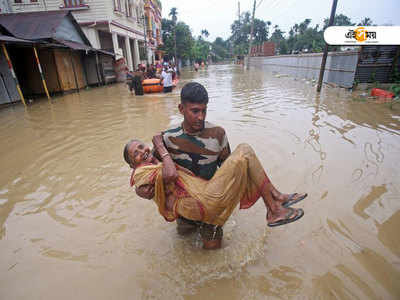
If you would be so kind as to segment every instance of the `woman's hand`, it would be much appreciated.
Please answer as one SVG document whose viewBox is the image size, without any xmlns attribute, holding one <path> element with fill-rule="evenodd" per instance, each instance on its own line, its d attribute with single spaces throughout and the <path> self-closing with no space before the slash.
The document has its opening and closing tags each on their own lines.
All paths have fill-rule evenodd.
<svg viewBox="0 0 400 300">
<path fill-rule="evenodd" d="M 166 184 L 167 183 L 175 182 L 178 177 L 178 174 L 174 163 L 172 159 L 164 145 L 163 140 L 162 134 L 158 134 L 154 136 L 153 137 L 152 141 L 155 148 L 163 162 L 163 167 L 162 172 L 163 180 Z"/>
<path fill-rule="evenodd" d="M 162 175 L 164 183 L 170 183 L 175 182 L 178 178 L 178 173 L 176 169 L 175 165 L 170 156 L 171 155 L 166 155 L 168 156 L 163 157 L 163 162 Z"/>
<path fill-rule="evenodd" d="M 163 147 L 165 148 L 163 142 L 163 138 L 161 134 L 158 134 L 154 136 L 153 137 L 152 141 L 154 146 L 158 151 L 158 148 Z"/>
</svg>

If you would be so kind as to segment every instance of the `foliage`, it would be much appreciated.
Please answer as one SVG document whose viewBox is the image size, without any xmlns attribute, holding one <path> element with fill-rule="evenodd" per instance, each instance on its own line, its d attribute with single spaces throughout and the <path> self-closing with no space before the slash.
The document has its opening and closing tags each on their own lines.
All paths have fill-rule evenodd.
<svg viewBox="0 0 400 300">
<path fill-rule="evenodd" d="M 192 35 L 190 27 L 182 21 L 178 22 L 177 17 L 178 13 L 176 8 L 174 6 L 170 11 L 169 15 L 172 19 L 162 19 L 163 45 L 158 48 L 163 51 L 164 51 L 166 56 L 170 58 L 174 57 L 176 52 L 177 58 L 185 60 L 189 59 L 191 60 L 206 61 L 210 53 L 210 43 L 206 41 L 200 35 L 196 41 Z M 205 37 L 209 37 L 209 32 L 203 28 L 202 33 Z M 175 47 L 175 37 L 176 39 L 176 50 Z"/>
<path fill-rule="evenodd" d="M 393 109 L 393 105 L 399 103 L 400 103 L 400 82 L 398 82 L 391 86 L 391 90 L 395 95 L 395 96 L 390 105 L 390 108 Z"/>
<path fill-rule="evenodd" d="M 365 17 L 365 18 L 361 20 L 362 21 L 358 23 L 357 26 L 375 26 L 372 21 L 369 17 Z"/>
<path fill-rule="evenodd" d="M 228 40 L 224 41 L 221 37 L 217 37 L 213 43 L 211 45 L 211 54 L 213 61 L 217 62 L 218 61 L 224 60 L 230 58 L 231 48 L 231 44 Z"/>
<path fill-rule="evenodd" d="M 226 41 L 218 36 L 212 44 L 206 40 L 210 35 L 207 29 L 202 29 L 201 34 L 197 38 L 193 38 L 191 30 L 188 25 L 183 22 L 178 22 L 178 12 L 176 7 L 172 7 L 169 13 L 170 19 L 162 19 L 162 32 L 164 45 L 159 48 L 172 58 L 175 54 L 175 45 L 174 41 L 176 33 L 176 50 L 178 58 L 199 61 L 206 61 L 211 58 L 214 62 L 229 58 L 233 55 L 246 55 L 248 51 L 250 39 L 251 21 L 251 15 L 248 11 L 241 14 L 240 20 L 235 20 L 231 26 L 231 35 Z M 323 34 L 329 23 L 329 18 L 324 18 L 322 24 L 322 29 L 319 24 L 311 26 L 311 19 L 306 19 L 298 24 L 294 24 L 287 33 L 281 30 L 278 25 L 274 25 L 272 35 L 270 32 L 271 22 L 255 18 L 254 21 L 254 45 L 261 44 L 266 41 L 273 42 L 279 54 L 285 54 L 305 52 L 322 52 L 325 46 Z M 333 25 L 340 26 L 352 26 L 356 25 L 349 17 L 343 14 L 337 14 L 335 18 Z M 368 17 L 364 17 L 357 25 L 360 26 L 369 26 L 373 25 L 373 21 Z M 330 47 L 330 49 L 335 51 L 341 49 L 338 47 Z"/>
<path fill-rule="evenodd" d="M 209 35 L 209 34 L 208 30 L 204 29 L 201 31 L 201 35 L 206 37 L 206 39 Z"/>
<path fill-rule="evenodd" d="M 319 30 L 319 26 L 318 24 L 313 27 L 309 27 L 312 19 L 305 19 L 304 21 L 291 27 L 287 41 L 289 53 L 310 52 L 321 52 L 325 44 L 323 38 L 323 31 Z"/>
<path fill-rule="evenodd" d="M 171 9 L 169 15 L 170 16 L 171 16 L 172 21 L 175 25 L 177 21 L 177 9 L 178 8 L 174 7 L 172 8 Z"/>
<path fill-rule="evenodd" d="M 342 14 L 338 14 L 340 15 L 335 15 L 334 21 L 332 26 L 353 26 L 356 24 L 352 22 L 350 18 Z M 323 21 L 323 29 L 325 30 L 328 26 L 329 22 L 329 18 L 325 18 Z"/>
<path fill-rule="evenodd" d="M 241 20 L 235 20 L 231 27 L 231 31 L 232 35 L 229 39 L 233 44 L 233 51 L 235 55 L 242 55 L 247 54 L 249 46 L 250 39 L 251 23 L 250 12 L 244 12 L 241 16 Z M 271 22 L 262 20 L 255 18 L 254 21 L 254 32 L 253 30 L 254 41 L 253 39 L 254 44 L 261 44 L 268 40 L 269 32 L 269 27 L 271 24 Z"/>
<path fill-rule="evenodd" d="M 194 61 L 198 62 L 207 61 L 210 53 L 210 47 L 211 47 L 209 42 L 204 40 L 202 37 L 203 36 L 199 36 L 197 40 L 196 40 L 192 49 L 191 57 Z"/>
<path fill-rule="evenodd" d="M 400 84 L 395 84 L 391 86 L 391 90 L 395 95 L 395 97 L 400 97 Z"/>
<path fill-rule="evenodd" d="M 191 31 L 188 25 L 183 22 L 178 22 L 175 26 L 173 20 L 163 19 L 162 20 L 163 42 L 165 44 L 159 47 L 160 50 L 165 51 L 165 55 L 172 58 L 175 54 L 175 46 L 174 42 L 175 28 L 176 28 L 176 50 L 178 58 L 187 59 L 191 57 L 191 52 L 194 42 Z"/>
</svg>

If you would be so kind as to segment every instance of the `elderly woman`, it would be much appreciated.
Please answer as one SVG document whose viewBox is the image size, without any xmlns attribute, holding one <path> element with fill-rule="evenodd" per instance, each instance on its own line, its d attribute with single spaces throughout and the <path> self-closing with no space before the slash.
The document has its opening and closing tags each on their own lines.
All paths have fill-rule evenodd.
<svg viewBox="0 0 400 300">
<path fill-rule="evenodd" d="M 188 170 L 176 164 L 178 175 L 176 182 L 164 184 L 162 172 L 162 163 L 155 155 L 162 159 L 170 154 L 168 152 L 160 153 L 160 149 L 165 149 L 162 145 L 162 135 L 153 137 L 154 152 L 139 140 L 133 140 L 126 144 L 124 151 L 124 158 L 133 170 L 131 178 L 131 186 L 140 187 L 146 185 L 156 190 L 154 200 L 158 207 L 160 214 L 168 221 L 172 222 L 179 216 L 195 221 L 199 221 L 209 225 L 200 229 L 205 249 L 221 248 L 222 232 L 215 231 L 224 225 L 236 206 L 240 203 L 240 209 L 248 209 L 262 196 L 267 210 L 266 219 L 269 227 L 282 225 L 293 222 L 301 218 L 304 214 L 303 209 L 294 209 L 289 206 L 305 198 L 308 194 L 281 195 L 277 201 L 272 195 L 272 190 L 277 191 L 270 181 L 252 148 L 246 144 L 240 144 L 217 171 L 213 177 L 208 181 L 196 176 Z"/>
</svg>

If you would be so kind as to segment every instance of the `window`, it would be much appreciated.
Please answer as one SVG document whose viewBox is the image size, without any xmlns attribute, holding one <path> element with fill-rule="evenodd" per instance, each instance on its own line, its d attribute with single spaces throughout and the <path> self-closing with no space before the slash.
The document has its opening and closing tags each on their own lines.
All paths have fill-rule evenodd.
<svg viewBox="0 0 400 300">
<path fill-rule="evenodd" d="M 22 0 L 14 0 L 14 3 L 22 3 Z"/>
<path fill-rule="evenodd" d="M 65 7 L 78 7 L 85 6 L 84 1 L 82 0 L 64 0 L 64 3 Z"/>
<path fill-rule="evenodd" d="M 31 3 L 37 3 L 39 1 L 37 0 L 30 0 Z"/>
<path fill-rule="evenodd" d="M 146 60 L 146 51 L 144 43 L 140 42 L 138 43 L 139 49 L 139 54 L 140 60 Z"/>
</svg>

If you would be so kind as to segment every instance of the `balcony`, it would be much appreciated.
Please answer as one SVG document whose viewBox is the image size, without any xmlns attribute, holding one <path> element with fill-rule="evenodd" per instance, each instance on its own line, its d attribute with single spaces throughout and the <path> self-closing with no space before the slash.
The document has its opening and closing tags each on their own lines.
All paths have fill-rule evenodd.
<svg viewBox="0 0 400 300">
<path fill-rule="evenodd" d="M 77 10 L 82 10 L 89 9 L 89 7 L 87 4 L 86 5 L 84 0 L 64 0 L 64 6 L 60 6 L 60 9 Z"/>
</svg>

